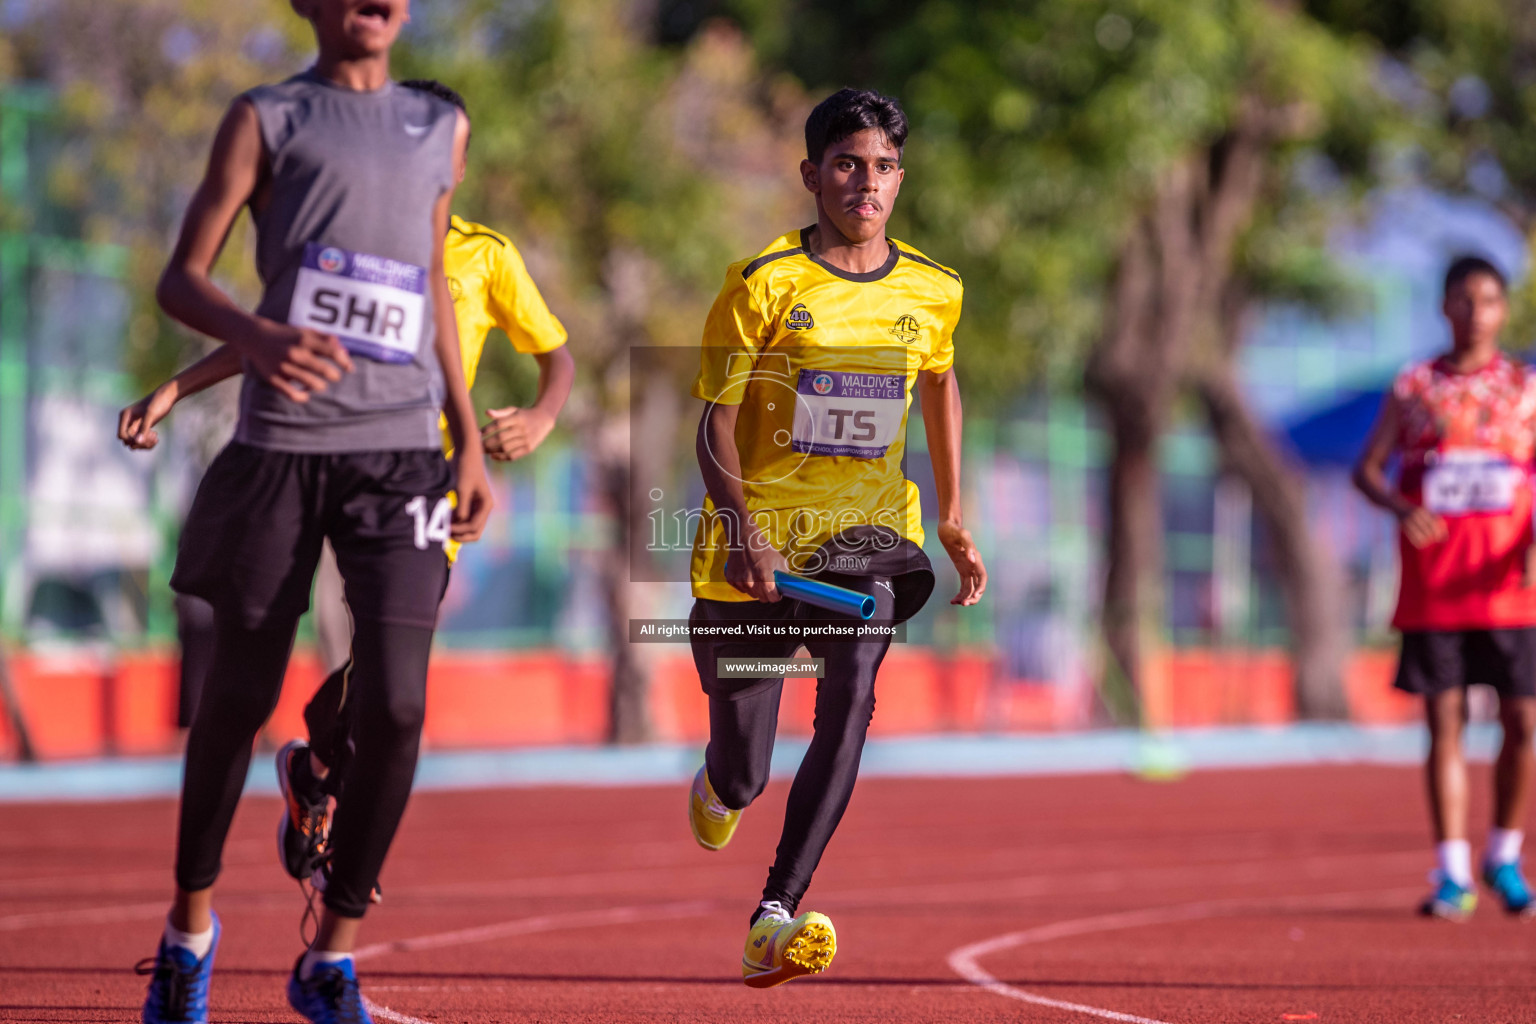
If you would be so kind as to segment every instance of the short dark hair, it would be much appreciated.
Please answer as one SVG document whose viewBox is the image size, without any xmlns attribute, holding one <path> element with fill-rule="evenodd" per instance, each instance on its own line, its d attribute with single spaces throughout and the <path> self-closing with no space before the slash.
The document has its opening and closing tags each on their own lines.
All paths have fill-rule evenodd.
<svg viewBox="0 0 1536 1024">
<path fill-rule="evenodd" d="M 1505 275 L 1488 259 L 1474 255 L 1463 255 L 1453 260 L 1447 270 L 1444 281 L 1444 294 L 1449 295 L 1452 289 L 1461 284 L 1473 274 L 1485 274 L 1495 279 L 1501 290 L 1507 292 L 1507 281 Z"/>
<path fill-rule="evenodd" d="M 844 88 L 818 104 L 809 115 L 805 127 L 807 156 L 814 163 L 820 163 L 829 147 L 863 130 L 878 129 L 898 152 L 902 151 L 909 132 L 908 120 L 897 100 L 874 91 Z"/>
<path fill-rule="evenodd" d="M 460 93 L 439 81 L 432 79 L 413 79 L 400 82 L 402 86 L 431 94 L 453 105 L 468 116 L 467 107 L 464 99 Z"/>
</svg>

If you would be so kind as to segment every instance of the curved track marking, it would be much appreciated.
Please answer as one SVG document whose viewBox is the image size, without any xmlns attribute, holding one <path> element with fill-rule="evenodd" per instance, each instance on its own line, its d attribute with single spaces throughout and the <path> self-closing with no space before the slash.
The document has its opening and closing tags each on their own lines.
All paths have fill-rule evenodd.
<svg viewBox="0 0 1536 1024">
<path fill-rule="evenodd" d="M 1030 1004 L 1132 1024 L 1164 1024 L 1168 1022 L 1109 1009 L 1050 998 L 1001 981 L 978 963 L 981 958 L 1004 950 L 1082 935 L 1221 917 L 1247 910 L 1337 907 L 1383 904 L 1393 905 L 1420 895 L 1419 888 L 1321 894 L 1276 899 L 1246 898 L 1212 900 L 1103 915 L 1059 922 L 1009 933 L 964 946 L 950 953 L 946 963 L 963 979 L 994 994 Z"/>
</svg>

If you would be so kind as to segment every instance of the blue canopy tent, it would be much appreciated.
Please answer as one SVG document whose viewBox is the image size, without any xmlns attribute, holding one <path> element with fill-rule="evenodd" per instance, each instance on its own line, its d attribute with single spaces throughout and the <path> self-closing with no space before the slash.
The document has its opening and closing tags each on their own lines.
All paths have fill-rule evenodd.
<svg viewBox="0 0 1536 1024">
<path fill-rule="evenodd" d="M 1279 433 L 1293 453 L 1307 466 L 1319 468 L 1349 467 L 1357 460 L 1376 421 L 1388 389 L 1387 384 L 1379 387 L 1341 391 L 1328 403 L 1282 425 Z"/>
</svg>

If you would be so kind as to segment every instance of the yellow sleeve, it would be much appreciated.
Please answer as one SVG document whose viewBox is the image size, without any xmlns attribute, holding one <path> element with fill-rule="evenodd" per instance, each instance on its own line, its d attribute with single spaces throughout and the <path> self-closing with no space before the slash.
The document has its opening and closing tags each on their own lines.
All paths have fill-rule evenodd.
<svg viewBox="0 0 1536 1024">
<path fill-rule="evenodd" d="M 488 310 L 495 324 L 506 333 L 516 351 L 527 354 L 537 354 L 551 351 L 565 344 L 568 337 L 564 327 L 550 311 L 528 272 L 521 256 L 514 247 L 509 245 L 493 247 L 496 254 L 488 288 Z"/>
<path fill-rule="evenodd" d="M 772 325 L 759 308 L 741 272 L 742 264 L 728 268 L 725 282 L 708 315 L 701 343 L 701 366 L 690 394 L 697 398 L 729 406 L 742 403 L 746 384 L 761 349 L 772 337 Z"/>
<path fill-rule="evenodd" d="M 936 373 L 944 373 L 953 366 L 955 355 L 953 335 L 961 314 L 963 292 L 957 288 L 952 301 L 945 314 L 941 328 L 940 339 L 920 369 Z"/>
</svg>

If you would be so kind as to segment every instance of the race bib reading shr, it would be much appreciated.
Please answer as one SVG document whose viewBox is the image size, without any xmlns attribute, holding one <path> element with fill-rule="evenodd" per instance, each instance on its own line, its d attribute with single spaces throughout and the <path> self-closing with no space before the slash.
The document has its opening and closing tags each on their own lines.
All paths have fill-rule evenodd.
<svg viewBox="0 0 1536 1024">
<path fill-rule="evenodd" d="M 290 307 L 289 324 L 337 335 L 349 352 L 388 363 L 411 363 L 420 348 L 424 328 L 426 268 L 399 261 L 312 242 L 306 244 Z"/>
<path fill-rule="evenodd" d="M 798 398 L 792 440 L 793 451 L 815 455 L 881 458 L 898 437 L 905 411 L 905 376 L 901 374 L 868 374 L 802 369 L 799 374 L 797 388 Z"/>
<path fill-rule="evenodd" d="M 1442 453 L 1436 462 L 1426 468 L 1423 483 L 1423 504 L 1426 509 L 1440 515 L 1461 515 L 1506 512 L 1513 507 L 1516 489 L 1525 475 L 1523 470 L 1497 454 L 1485 452 L 1453 452 Z"/>
</svg>

